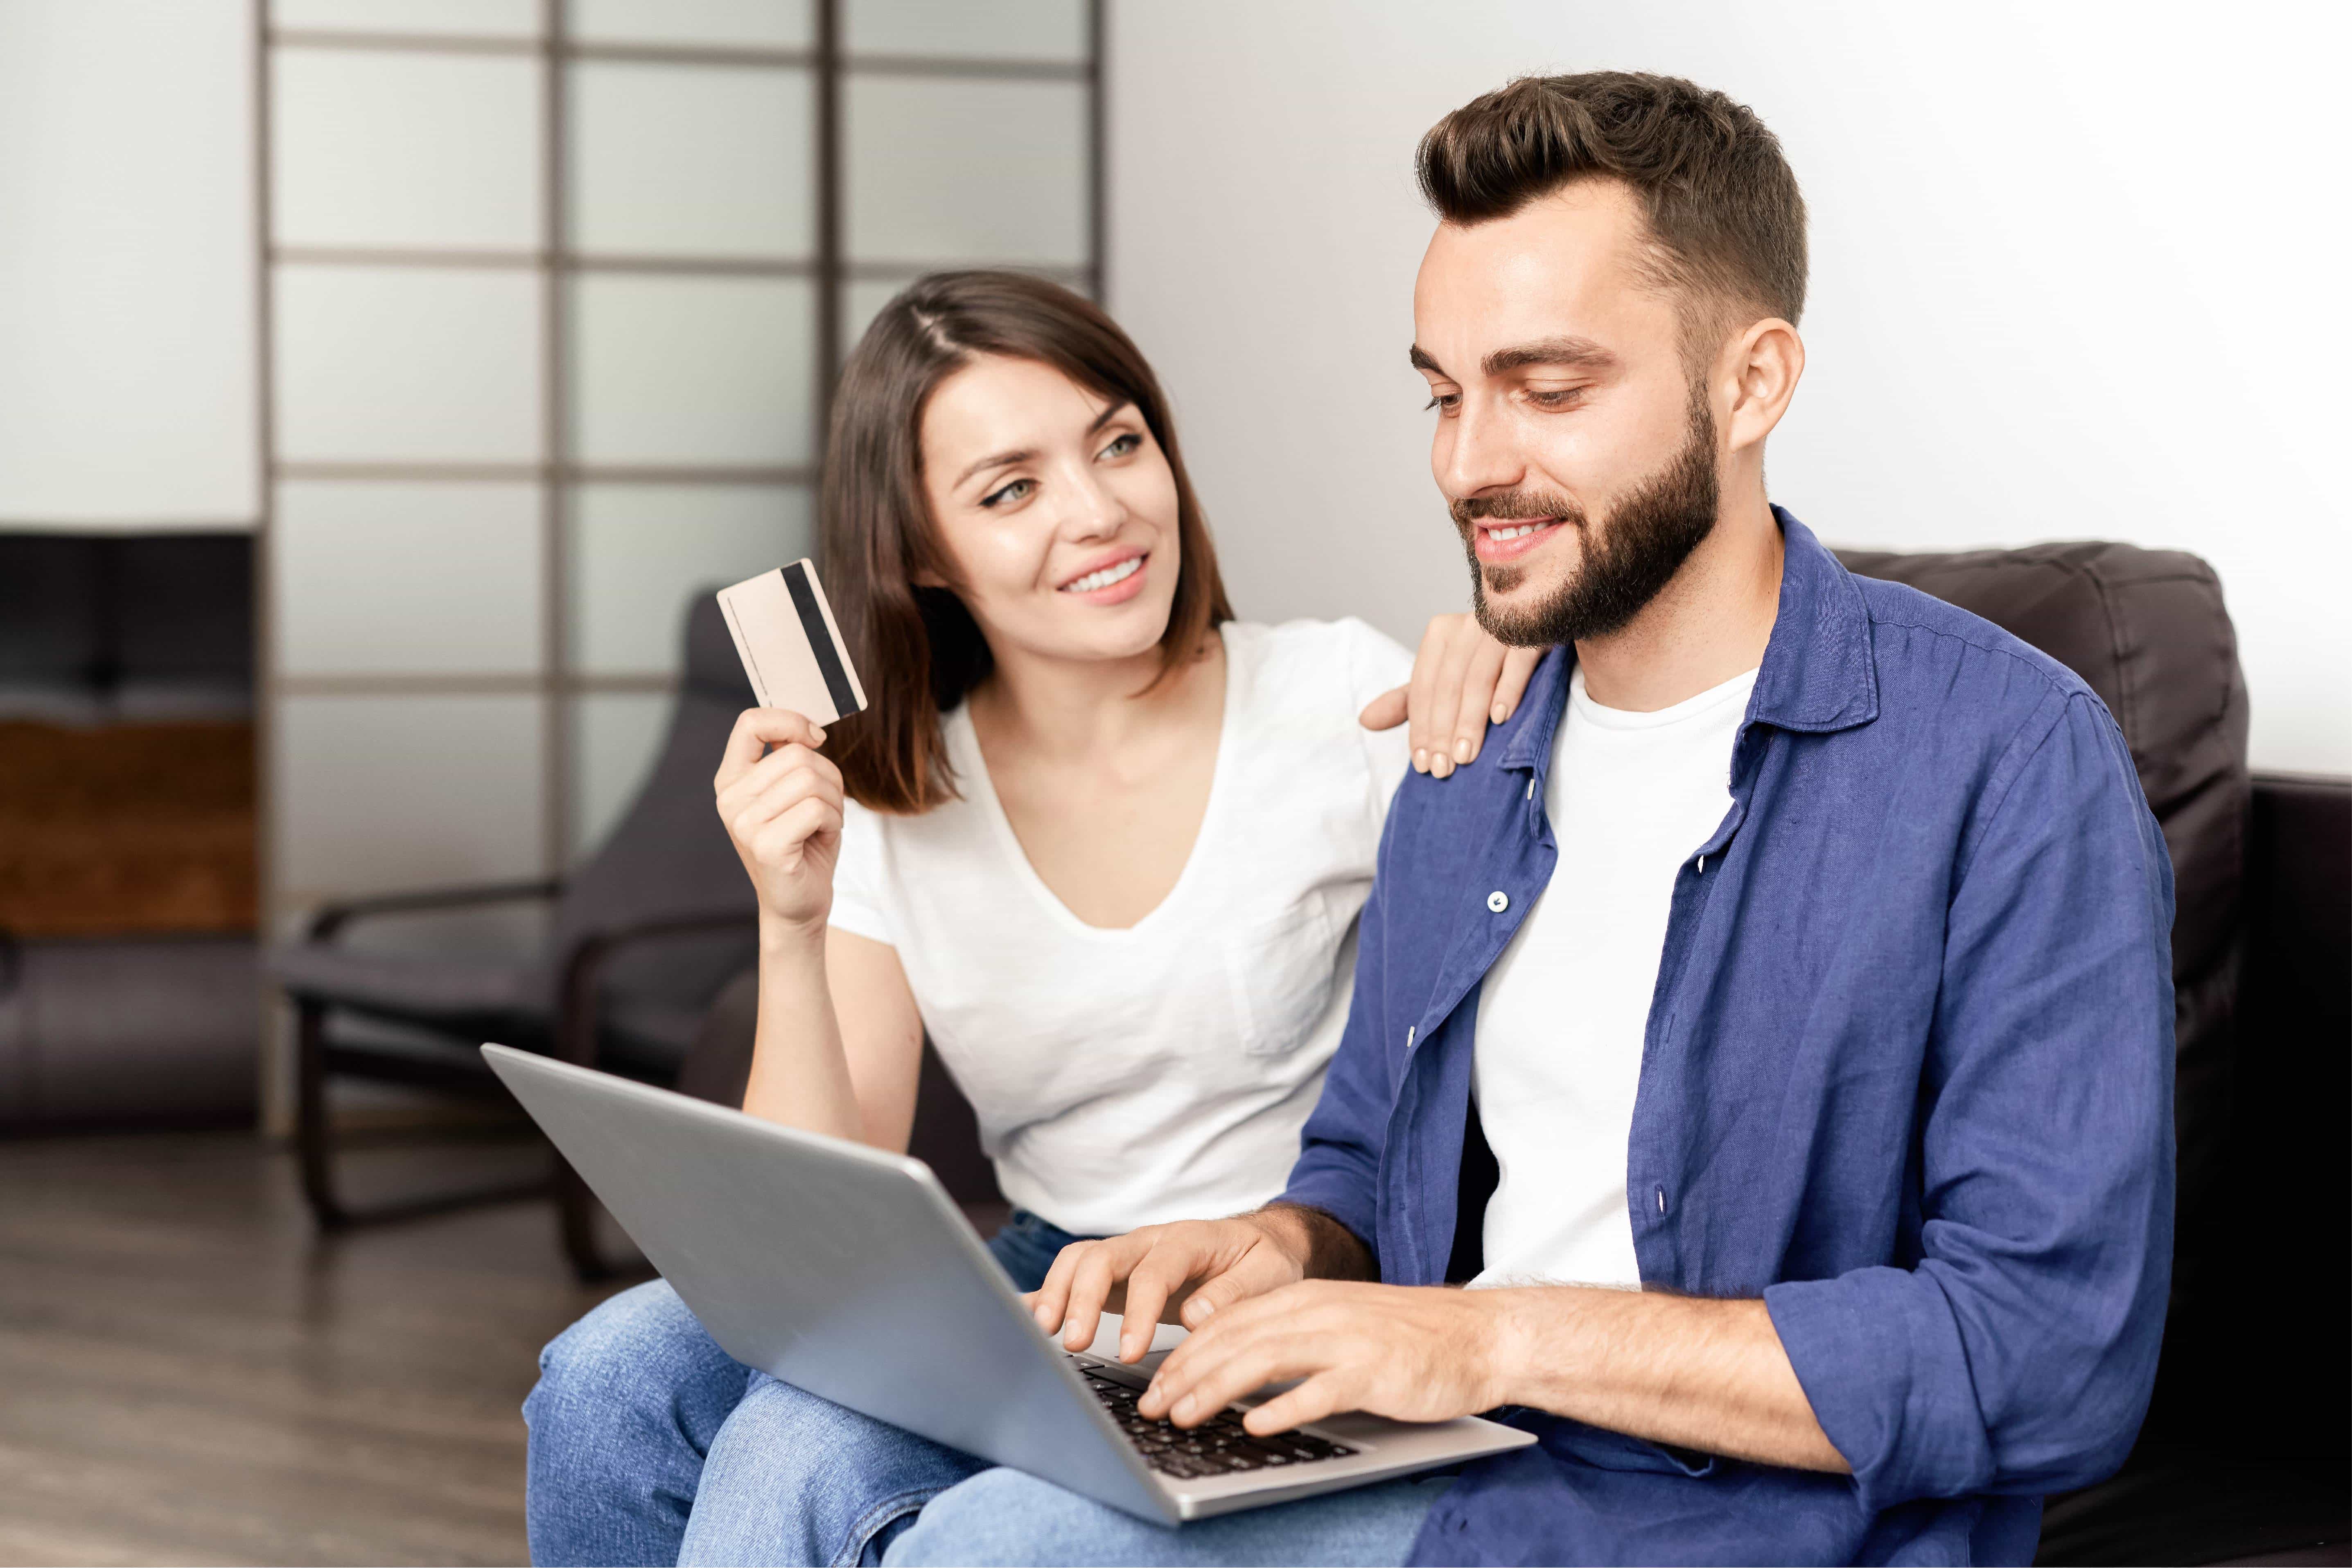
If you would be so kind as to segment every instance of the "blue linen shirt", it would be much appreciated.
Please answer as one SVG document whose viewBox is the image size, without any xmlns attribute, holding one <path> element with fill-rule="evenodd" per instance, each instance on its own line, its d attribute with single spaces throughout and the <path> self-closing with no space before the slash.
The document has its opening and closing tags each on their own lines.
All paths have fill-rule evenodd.
<svg viewBox="0 0 2352 1568">
<path fill-rule="evenodd" d="M 2043 1494 L 2096 1481 L 2122 1463 L 2147 1408 L 2163 1321 L 2173 1239 L 2171 866 L 2123 739 L 2100 700 L 2066 668 L 1983 620 L 1904 586 L 1854 577 L 1795 519 L 1776 507 L 1787 546 L 1777 617 L 1730 760 L 1728 813 L 1679 868 L 1647 1024 L 1626 1160 L 1626 1200 L 1644 1287 L 1701 1297 L 1761 1299 L 1847 1478 L 1689 1455 L 1538 1412 L 1509 1412 L 1540 1444 L 1469 1467 L 1428 1519 L 1415 1563 L 2030 1562 Z M 1573 652 L 1555 648 L 1477 760 L 1444 781 L 1410 774 L 1393 802 L 1361 928 L 1351 1013 L 1284 1198 L 1329 1212 L 1370 1247 L 1388 1283 L 1441 1284 L 1453 1243 L 1480 984 L 1551 877 L 1557 847 L 1542 803 Z"/>
</svg>

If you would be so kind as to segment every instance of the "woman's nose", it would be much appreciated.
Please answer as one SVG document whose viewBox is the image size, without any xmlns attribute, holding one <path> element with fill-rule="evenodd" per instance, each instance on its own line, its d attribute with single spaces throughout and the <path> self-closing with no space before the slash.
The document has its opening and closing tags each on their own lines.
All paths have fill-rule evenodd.
<svg viewBox="0 0 2352 1568">
<path fill-rule="evenodd" d="M 1126 509 L 1119 500 L 1099 482 L 1090 477 L 1069 490 L 1071 505 L 1063 525 L 1073 537 L 1092 539 L 1116 533 L 1125 520 Z"/>
</svg>

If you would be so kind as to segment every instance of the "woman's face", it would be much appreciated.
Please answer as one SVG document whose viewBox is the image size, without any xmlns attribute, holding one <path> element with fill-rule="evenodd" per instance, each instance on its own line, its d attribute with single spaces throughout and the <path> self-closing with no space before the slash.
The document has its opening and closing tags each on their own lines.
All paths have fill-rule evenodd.
<svg viewBox="0 0 2352 1568">
<path fill-rule="evenodd" d="M 1042 363 L 982 355 L 941 381 L 928 400 L 920 433 L 924 489 L 946 551 L 958 568 L 960 595 L 1000 658 L 1009 646 L 1047 658 L 1096 660 L 1134 658 L 1153 648 L 1165 632 L 1180 564 L 1177 489 L 1167 458 L 1133 404 L 1114 405 Z"/>
</svg>

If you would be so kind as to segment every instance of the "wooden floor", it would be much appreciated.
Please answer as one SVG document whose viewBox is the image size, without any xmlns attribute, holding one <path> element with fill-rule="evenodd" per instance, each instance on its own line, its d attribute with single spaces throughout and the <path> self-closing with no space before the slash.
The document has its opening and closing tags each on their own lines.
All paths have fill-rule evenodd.
<svg viewBox="0 0 2352 1568">
<path fill-rule="evenodd" d="M 498 1563 L 528 1560 L 521 1510 L 525 1431 L 517 1407 L 533 1382 L 538 1347 L 607 1292 L 578 1288 L 559 1258 L 546 1206 L 518 1204 L 322 1239 L 312 1233 L 288 1157 L 243 1134 L 163 1134 L 0 1143 L 0 1563 Z M 478 1143 L 357 1155 L 360 1191 L 457 1183 L 541 1157 L 525 1146 Z"/>
</svg>

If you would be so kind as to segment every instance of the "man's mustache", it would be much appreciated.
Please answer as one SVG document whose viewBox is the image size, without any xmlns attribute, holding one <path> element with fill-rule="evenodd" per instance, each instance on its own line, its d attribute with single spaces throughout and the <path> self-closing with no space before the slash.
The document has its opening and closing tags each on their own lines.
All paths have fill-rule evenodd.
<svg viewBox="0 0 2352 1568">
<path fill-rule="evenodd" d="M 1555 517 L 1580 530 L 1587 522 L 1581 509 L 1563 496 L 1541 492 L 1517 491 L 1454 500 L 1448 508 L 1457 528 L 1466 531 L 1475 519 L 1517 520 Z"/>
</svg>

